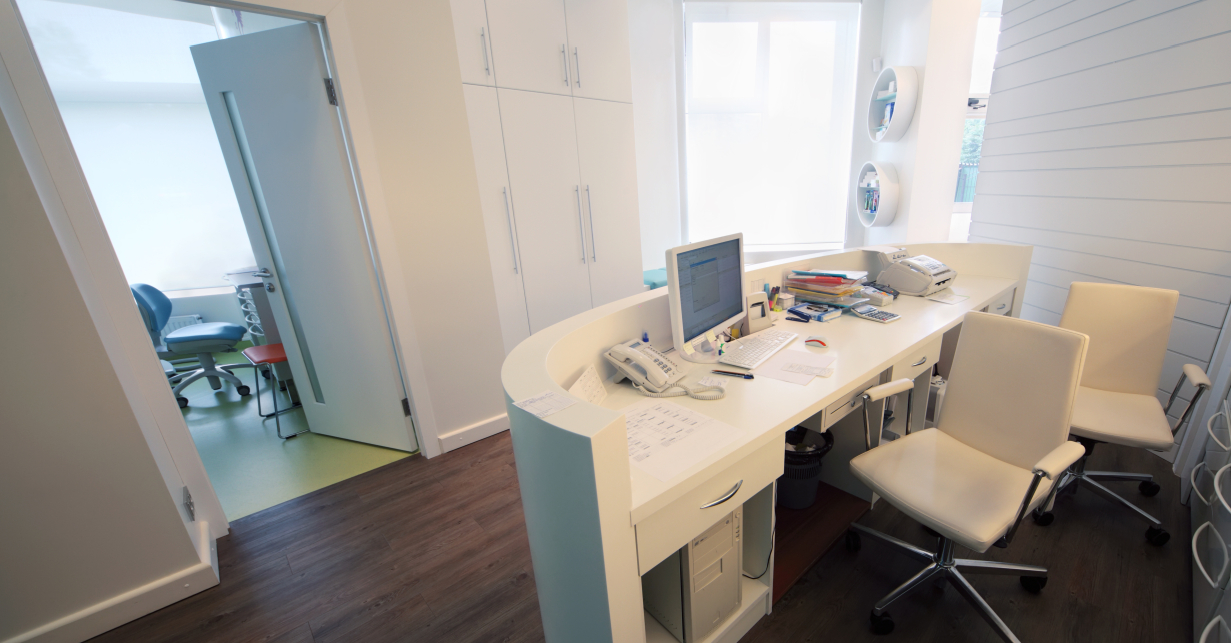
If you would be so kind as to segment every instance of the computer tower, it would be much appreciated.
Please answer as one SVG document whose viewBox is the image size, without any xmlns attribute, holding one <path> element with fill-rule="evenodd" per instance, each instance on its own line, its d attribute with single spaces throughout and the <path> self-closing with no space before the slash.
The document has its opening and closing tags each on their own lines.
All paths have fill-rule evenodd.
<svg viewBox="0 0 1231 643">
<path fill-rule="evenodd" d="M 682 643 L 694 643 L 707 635 L 739 608 L 742 600 L 742 507 L 736 509 L 651 570 L 642 576 L 643 597 L 646 610 Z"/>
</svg>

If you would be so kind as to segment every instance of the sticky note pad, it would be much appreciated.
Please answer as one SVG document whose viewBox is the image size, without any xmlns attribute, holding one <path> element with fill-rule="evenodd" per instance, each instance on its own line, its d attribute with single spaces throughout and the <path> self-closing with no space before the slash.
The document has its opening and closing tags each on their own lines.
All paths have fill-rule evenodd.
<svg viewBox="0 0 1231 643">
<path fill-rule="evenodd" d="M 683 349 L 684 353 L 691 355 L 695 353 L 695 350 L 690 342 L 683 343 Z"/>
<path fill-rule="evenodd" d="M 706 331 L 705 336 L 705 337 L 708 341 L 712 342 L 716 341 L 716 337 L 713 331 L 712 330 L 710 331 Z"/>
</svg>

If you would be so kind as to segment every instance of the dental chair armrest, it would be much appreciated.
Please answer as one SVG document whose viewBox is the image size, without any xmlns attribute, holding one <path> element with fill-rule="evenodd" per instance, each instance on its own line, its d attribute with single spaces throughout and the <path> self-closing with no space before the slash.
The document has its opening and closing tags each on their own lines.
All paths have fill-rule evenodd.
<svg viewBox="0 0 1231 643">
<path fill-rule="evenodd" d="M 1068 441 L 1059 446 L 1036 463 L 1033 468 L 1034 473 L 1043 475 L 1048 479 L 1053 480 L 1081 458 L 1085 453 L 1085 449 L 1080 443 Z"/>
</svg>

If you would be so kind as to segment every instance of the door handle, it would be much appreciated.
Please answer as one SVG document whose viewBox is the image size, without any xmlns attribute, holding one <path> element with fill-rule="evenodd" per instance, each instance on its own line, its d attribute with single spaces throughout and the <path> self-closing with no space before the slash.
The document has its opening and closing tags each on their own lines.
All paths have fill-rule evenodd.
<svg viewBox="0 0 1231 643">
<path fill-rule="evenodd" d="M 271 278 L 272 275 L 267 268 L 259 268 L 258 271 L 252 273 L 251 272 L 252 276 L 264 278 Z"/>
<path fill-rule="evenodd" d="M 512 220 L 511 219 L 511 213 L 507 191 L 507 186 L 502 191 L 506 213 L 506 217 L 508 224 L 512 255 L 513 255 L 513 267 L 515 274 L 518 274 L 518 270 L 517 251 Z"/>
<path fill-rule="evenodd" d="M 580 199 L 580 187 L 575 185 L 575 192 L 577 208 L 581 246 L 581 259 L 583 263 L 586 263 L 586 257 L 584 236 L 585 230 L 583 221 L 581 204 Z"/>
<path fill-rule="evenodd" d="M 589 185 L 588 184 L 586 189 L 587 195 L 587 204 L 589 216 L 591 237 L 591 259 L 594 263 L 597 261 L 596 254 L 595 231 L 593 219 L 593 210 Z"/>
<path fill-rule="evenodd" d="M 485 28 L 481 28 L 480 34 L 481 38 L 483 56 L 486 75 L 490 76 L 491 74 L 488 53 L 487 43 L 485 33 Z"/>
<path fill-rule="evenodd" d="M 578 49 L 577 47 L 574 48 L 575 66 L 575 76 L 574 80 L 576 84 L 579 89 L 581 87 L 580 76 L 580 70 Z"/>
<path fill-rule="evenodd" d="M 701 506 L 700 509 L 705 509 L 720 505 L 728 501 L 737 494 L 742 486 L 743 480 L 741 479 L 727 492 L 719 498 L 712 501 Z"/>
<path fill-rule="evenodd" d="M 569 71 L 568 67 L 566 45 L 562 44 L 561 47 L 562 60 L 564 69 L 563 70 L 564 75 L 563 80 L 565 85 L 570 86 Z"/>
<path fill-rule="evenodd" d="M 927 356 L 923 356 L 918 362 L 911 364 L 911 367 L 915 367 L 920 366 L 927 362 Z"/>
</svg>

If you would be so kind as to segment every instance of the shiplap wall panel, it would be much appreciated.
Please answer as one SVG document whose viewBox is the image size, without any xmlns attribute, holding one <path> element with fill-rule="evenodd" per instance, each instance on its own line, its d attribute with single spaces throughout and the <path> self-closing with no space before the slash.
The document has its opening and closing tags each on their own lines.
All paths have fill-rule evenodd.
<svg viewBox="0 0 1231 643">
<path fill-rule="evenodd" d="M 1151 120 L 1164 120 L 1172 116 L 1219 112 L 1231 104 L 1231 82 L 1172 92 L 1151 95 L 1118 102 L 1101 103 L 1091 107 L 1060 111 L 1047 110 L 1012 120 L 993 120 L 986 123 L 985 142 L 1006 137 L 1024 136 L 1038 133 L 1071 131 L 1078 128 L 1096 128 L 1104 125 L 1142 123 Z"/>
<path fill-rule="evenodd" d="M 1005 155 L 1136 145 L 1160 144 L 1175 141 L 1176 131 L 1187 131 L 1191 140 L 1204 140 L 1231 137 L 1231 119 L 1225 109 L 1120 122 L 1009 136 L 1000 136 L 985 140 L 982 150 L 981 169 L 993 158 Z"/>
<path fill-rule="evenodd" d="M 1035 0 L 1004 0 L 1002 7 L 1002 14 L 1007 15 L 1034 1 Z"/>
<path fill-rule="evenodd" d="M 1154 19 L 1135 22 L 1081 40 L 1029 59 L 1032 64 L 998 64 L 992 86 L 992 92 L 1019 87 L 1059 76 L 1099 68 L 1111 63 L 1156 52 L 1188 42 L 1194 42 L 1231 30 L 1231 4 L 1223 0 L 1208 0 L 1157 15 Z M 1178 30 L 1186 30 L 1183 43 L 1175 43 L 1172 34 Z"/>
<path fill-rule="evenodd" d="M 1217 234 L 1231 219 L 1231 203 L 1189 203 L 1179 204 L 1166 200 L 1150 201 L 1111 199 L 1008 196 L 976 194 L 972 210 L 982 213 L 976 222 L 1020 226 L 1027 222 L 1034 228 L 1106 236 L 1195 248 L 1231 251 L 1231 234 Z M 1207 230 L 1215 233 L 1195 236 L 1192 230 Z"/>
<path fill-rule="evenodd" d="M 1030 277 L 1025 289 L 1022 317 L 1057 324 L 1073 281 L 1121 283 L 1179 290 L 1180 294 L 1157 391 L 1164 403 L 1186 362 L 1208 368 L 1231 307 L 1231 3 L 1226 0 L 1008 0 L 999 43 L 981 165 L 972 212 L 971 240 L 1034 244 Z M 1184 409 L 1178 402 L 1173 419 Z M 1192 390 L 1180 394 L 1186 403 Z"/>
<path fill-rule="evenodd" d="M 1110 65 L 1065 75 L 996 93 L 1002 99 L 988 109 L 988 124 L 1036 115 L 1130 100 L 1146 95 L 1156 95 L 1231 82 L 1231 65 L 1210 63 L 1231 59 L 1231 33 L 1182 44 L 1147 55 L 1130 58 Z M 1152 80 L 1145 86 L 1140 81 L 1144 77 Z"/>
<path fill-rule="evenodd" d="M 1037 20 L 1003 31 L 998 43 L 997 66 L 1009 65 L 1042 53 L 1080 42 L 1085 39 L 1203 0 L 1088 0 L 1067 5 Z"/>
</svg>

